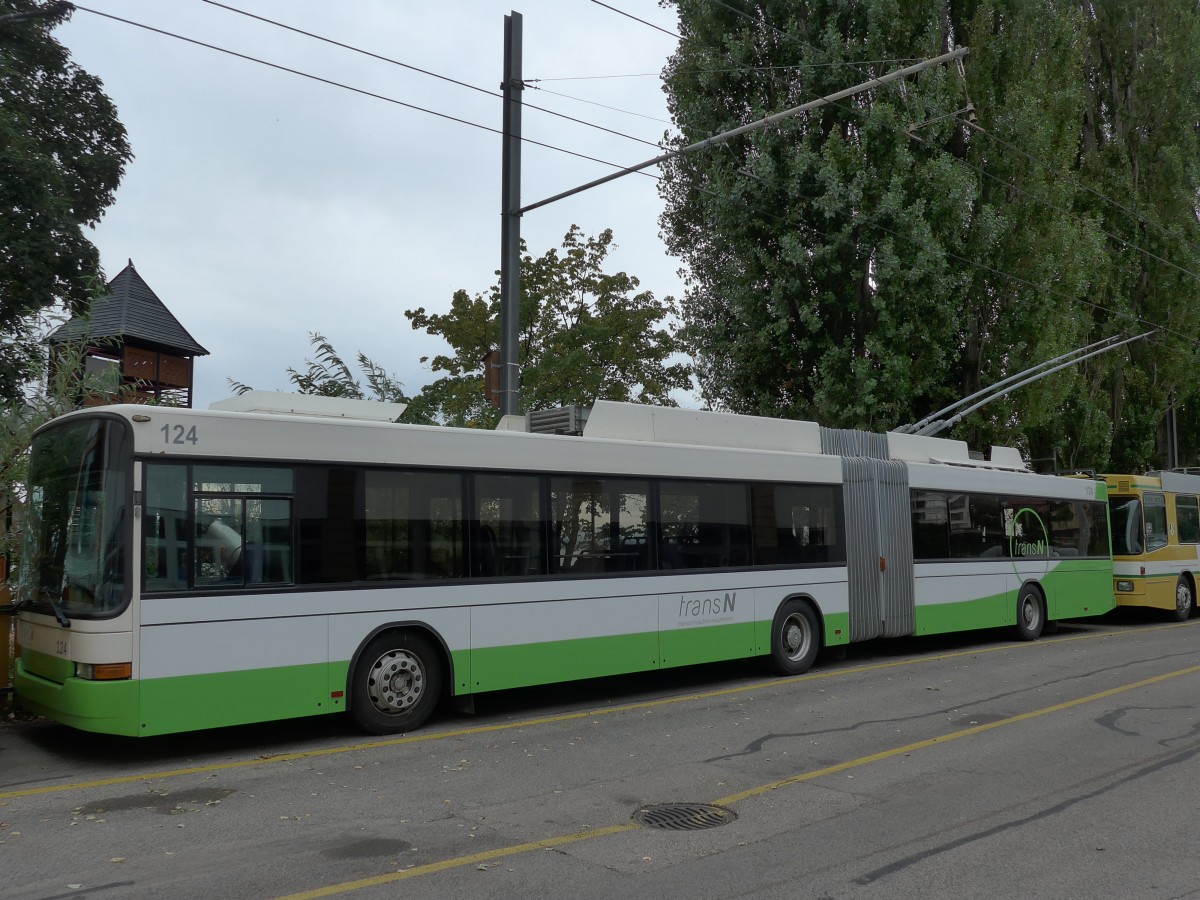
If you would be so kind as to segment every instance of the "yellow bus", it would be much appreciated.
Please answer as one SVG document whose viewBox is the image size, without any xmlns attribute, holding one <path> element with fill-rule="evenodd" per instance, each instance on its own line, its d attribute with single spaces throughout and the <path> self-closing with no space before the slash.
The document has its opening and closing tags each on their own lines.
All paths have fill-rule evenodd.
<svg viewBox="0 0 1200 900">
<path fill-rule="evenodd" d="M 1174 620 L 1184 621 L 1196 612 L 1196 580 L 1200 571 L 1200 475 L 1168 471 L 1137 475 L 1102 475 L 1108 486 L 1114 572 L 1114 592 L 1117 605 L 1149 607 L 1167 611 Z"/>
</svg>

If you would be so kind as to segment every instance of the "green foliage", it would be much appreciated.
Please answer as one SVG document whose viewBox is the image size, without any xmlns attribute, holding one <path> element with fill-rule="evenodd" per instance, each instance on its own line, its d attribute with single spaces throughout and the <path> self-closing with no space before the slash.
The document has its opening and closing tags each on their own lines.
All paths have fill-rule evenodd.
<svg viewBox="0 0 1200 900">
<path fill-rule="evenodd" d="M 681 347 L 671 328 L 676 309 L 674 298 L 656 299 L 650 291 L 639 291 L 639 279 L 622 272 L 607 274 L 603 268 L 614 243 L 611 229 L 586 239 L 579 228 L 573 225 L 564 237 L 561 249 L 552 249 L 537 258 L 522 252 L 519 339 L 522 403 L 527 410 L 570 404 L 589 404 L 598 399 L 675 406 L 669 393 L 690 388 L 691 367 L 677 358 Z M 499 284 L 486 295 L 456 291 L 449 312 L 440 315 L 421 308 L 405 312 L 413 327 L 444 339 L 452 352 L 423 358 L 439 376 L 413 400 L 412 414 L 454 426 L 495 427 L 499 414 L 487 401 L 484 390 L 484 357 L 499 345 Z"/>
<path fill-rule="evenodd" d="M 722 147 L 679 158 L 666 167 L 664 228 L 670 248 L 688 262 L 692 274 L 682 312 L 706 397 L 736 411 L 817 419 L 829 425 L 883 428 L 913 417 L 916 397 L 945 397 L 945 380 L 958 324 L 955 308 L 945 300 L 960 293 L 965 278 L 947 254 L 960 251 L 977 195 L 969 178 L 939 155 L 927 153 L 905 136 L 905 126 L 965 105 L 963 86 L 955 74 L 932 69 L 910 95 L 882 88 L 735 139 Z M 687 2 L 680 5 L 683 42 L 667 67 L 667 82 L 673 114 L 687 144 L 847 86 L 847 60 L 929 56 L 940 52 L 941 35 L 925 22 L 933 6 L 915 3 L 901 11 L 885 3 L 743 3 L 749 17 L 718 4 Z M 959 137 L 953 119 L 924 130 L 922 139 L 942 145 Z"/>
<path fill-rule="evenodd" d="M 300 394 L 402 403 L 410 402 L 403 390 L 403 385 L 398 379 L 361 352 L 357 354 L 357 362 L 366 386 L 358 380 L 350 366 L 344 361 L 326 337 L 318 332 L 310 332 L 310 342 L 314 349 L 314 359 L 305 359 L 305 371 L 288 367 L 289 380 Z M 246 393 L 254 388 L 229 378 L 229 383 L 237 394 Z"/>
<path fill-rule="evenodd" d="M 971 47 L 963 79 L 953 65 L 927 69 L 901 86 L 880 86 L 709 150 L 680 157 L 665 166 L 663 233 L 691 270 L 682 315 L 706 399 L 737 411 L 815 419 L 834 426 L 882 429 L 909 422 L 995 381 L 1103 336 L 1146 331 L 1145 321 L 1169 324 L 1178 336 L 1098 358 L 993 403 L 963 422 L 956 434 L 976 444 L 1017 442 L 1035 456 L 1073 465 L 1144 464 L 1169 395 L 1193 397 L 1197 307 L 1189 301 L 1195 282 L 1196 228 L 1197 10 L 1176 0 L 1081 5 L 1060 0 L 968 2 L 869 0 L 757 0 L 734 4 L 680 0 L 681 44 L 665 71 L 671 110 L 685 145 L 866 80 L 902 63 L 857 61 L 928 59 L 959 43 Z M 1104 199 L 1115 198 L 1137 210 L 1134 216 Z"/>
<path fill-rule="evenodd" d="M 522 403 L 526 409 L 540 409 L 604 399 L 676 406 L 669 393 L 690 388 L 691 366 L 676 359 L 681 347 L 670 328 L 677 309 L 671 296 L 659 302 L 650 291 L 638 291 L 639 280 L 623 272 L 608 275 L 603 268 L 613 245 L 611 229 L 586 240 L 576 226 L 570 227 L 560 249 L 552 249 L 537 259 L 522 253 L 520 313 L 520 358 L 522 369 Z M 412 399 L 405 396 L 399 381 L 360 352 L 357 358 L 365 386 L 323 335 L 311 333 L 316 358 L 305 361 L 305 370 L 288 369 L 289 379 L 300 393 L 409 403 L 403 422 L 492 429 L 500 415 L 488 402 L 484 387 L 484 358 L 499 346 L 499 284 L 486 295 L 457 290 L 446 313 L 428 313 L 423 307 L 405 312 L 413 327 L 445 341 L 451 352 L 421 358 L 439 376 Z M 241 394 L 251 387 L 231 379 L 230 385 Z"/>
<path fill-rule="evenodd" d="M 499 341 L 498 288 L 493 290 L 493 303 L 478 295 L 473 297 L 461 289 L 454 293 L 449 312 L 442 314 L 428 314 L 423 307 L 404 312 L 412 326 L 442 338 L 454 351 L 453 355 L 441 354 L 432 357 L 422 356 L 421 363 L 430 362 L 432 371 L 447 373 L 426 386 L 414 400 L 410 412 L 417 417 L 459 427 L 474 425 L 489 427 L 495 424 L 496 415 L 487 402 L 484 389 L 483 358 Z M 522 325 L 526 320 L 525 309 L 522 303 Z"/>
<path fill-rule="evenodd" d="M 31 344 L 36 353 L 36 371 L 46 373 L 37 385 L 27 389 L 18 401 L 0 401 L 0 559 L 14 560 L 19 554 L 22 535 L 19 525 L 25 500 L 25 486 L 28 467 L 28 453 L 34 432 L 55 417 L 80 406 L 90 398 L 108 394 L 113 386 L 107 373 L 87 373 L 84 364 L 85 348 L 83 344 L 64 343 L 56 348 L 54 365 L 49 367 L 43 343 L 39 341 Z M 90 301 L 79 317 L 86 329 Z M 53 319 L 45 323 L 43 331 L 62 322 Z M 17 525 L 10 531 L 4 527 L 10 517 Z"/>
<path fill-rule="evenodd" d="M 54 303 L 60 303 L 76 314 L 89 302 L 89 278 L 100 275 L 98 253 L 82 230 L 97 223 L 111 202 L 131 153 L 115 109 L 98 80 L 75 65 L 64 48 L 51 35 L 51 29 L 70 13 L 63 12 L 23 22 L 0 22 L 0 195 L 5 199 L 0 205 L 0 272 L 0 397 L 13 403 L 20 398 L 22 385 L 36 375 L 36 315 Z M 0 16 L 43 8 L 31 0 L 0 0 Z"/>
<path fill-rule="evenodd" d="M 1200 383 L 1194 375 L 1200 360 L 1195 338 L 1200 332 L 1200 309 L 1194 301 L 1200 274 L 1200 221 L 1197 216 L 1197 199 L 1200 194 L 1200 151 L 1196 127 L 1200 119 L 1200 9 L 1176 0 L 1119 0 L 1109 3 L 1085 3 L 1085 36 L 1089 49 L 1086 71 L 1087 99 L 1083 111 L 1081 175 L 1095 191 L 1080 198 L 1079 207 L 1102 224 L 1106 235 L 1106 256 L 1094 299 L 1105 308 L 1096 318 L 1113 322 L 1134 318 L 1164 327 L 1162 339 L 1134 345 L 1128 355 L 1113 360 L 1105 385 L 1112 416 L 1114 468 L 1138 470 L 1163 459 L 1154 452 L 1166 408 L 1172 400 L 1184 407 L 1200 402 Z M 1200 431 L 1193 416 L 1180 418 L 1180 442 L 1188 459 L 1200 455 Z M 1122 208 L 1103 201 L 1099 195 L 1120 200 Z"/>
</svg>

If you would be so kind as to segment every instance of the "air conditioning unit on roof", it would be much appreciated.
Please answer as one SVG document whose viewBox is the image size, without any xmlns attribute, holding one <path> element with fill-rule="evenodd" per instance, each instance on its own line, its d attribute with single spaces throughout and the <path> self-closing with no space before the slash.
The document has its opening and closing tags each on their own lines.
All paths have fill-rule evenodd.
<svg viewBox="0 0 1200 900">
<path fill-rule="evenodd" d="M 573 435 L 582 435 L 590 409 L 576 404 L 557 408 L 531 412 L 526 415 L 527 429 L 530 433 Z"/>
</svg>

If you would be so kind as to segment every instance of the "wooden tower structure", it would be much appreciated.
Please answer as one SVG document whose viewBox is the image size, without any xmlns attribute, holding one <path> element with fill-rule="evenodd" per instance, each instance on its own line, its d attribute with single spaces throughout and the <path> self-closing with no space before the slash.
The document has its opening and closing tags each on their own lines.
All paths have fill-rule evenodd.
<svg viewBox="0 0 1200 900">
<path fill-rule="evenodd" d="M 72 318 L 53 332 L 48 339 L 51 346 L 50 365 L 54 367 L 59 356 L 56 350 L 67 344 L 84 343 L 83 365 L 88 373 L 111 373 L 111 396 L 97 398 L 97 402 L 153 402 L 174 406 L 191 407 L 195 357 L 209 354 L 187 331 L 140 276 L 130 259 L 128 265 L 109 282 L 107 295 L 94 302 L 89 319 Z"/>
</svg>

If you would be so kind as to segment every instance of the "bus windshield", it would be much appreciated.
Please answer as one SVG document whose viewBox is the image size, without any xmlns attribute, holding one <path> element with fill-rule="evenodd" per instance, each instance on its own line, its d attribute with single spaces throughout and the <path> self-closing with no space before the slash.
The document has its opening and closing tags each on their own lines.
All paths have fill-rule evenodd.
<svg viewBox="0 0 1200 900">
<path fill-rule="evenodd" d="M 1114 556 L 1140 556 L 1144 550 L 1144 533 L 1140 500 L 1135 496 L 1112 496 L 1109 501 L 1112 536 L 1112 551 Z"/>
<path fill-rule="evenodd" d="M 49 609 L 59 616 L 91 618 L 115 615 L 128 602 L 126 562 L 129 449 L 124 423 L 113 418 L 73 419 L 38 433 L 31 448 L 28 488 L 28 515 L 19 577 L 22 605 Z"/>
</svg>

